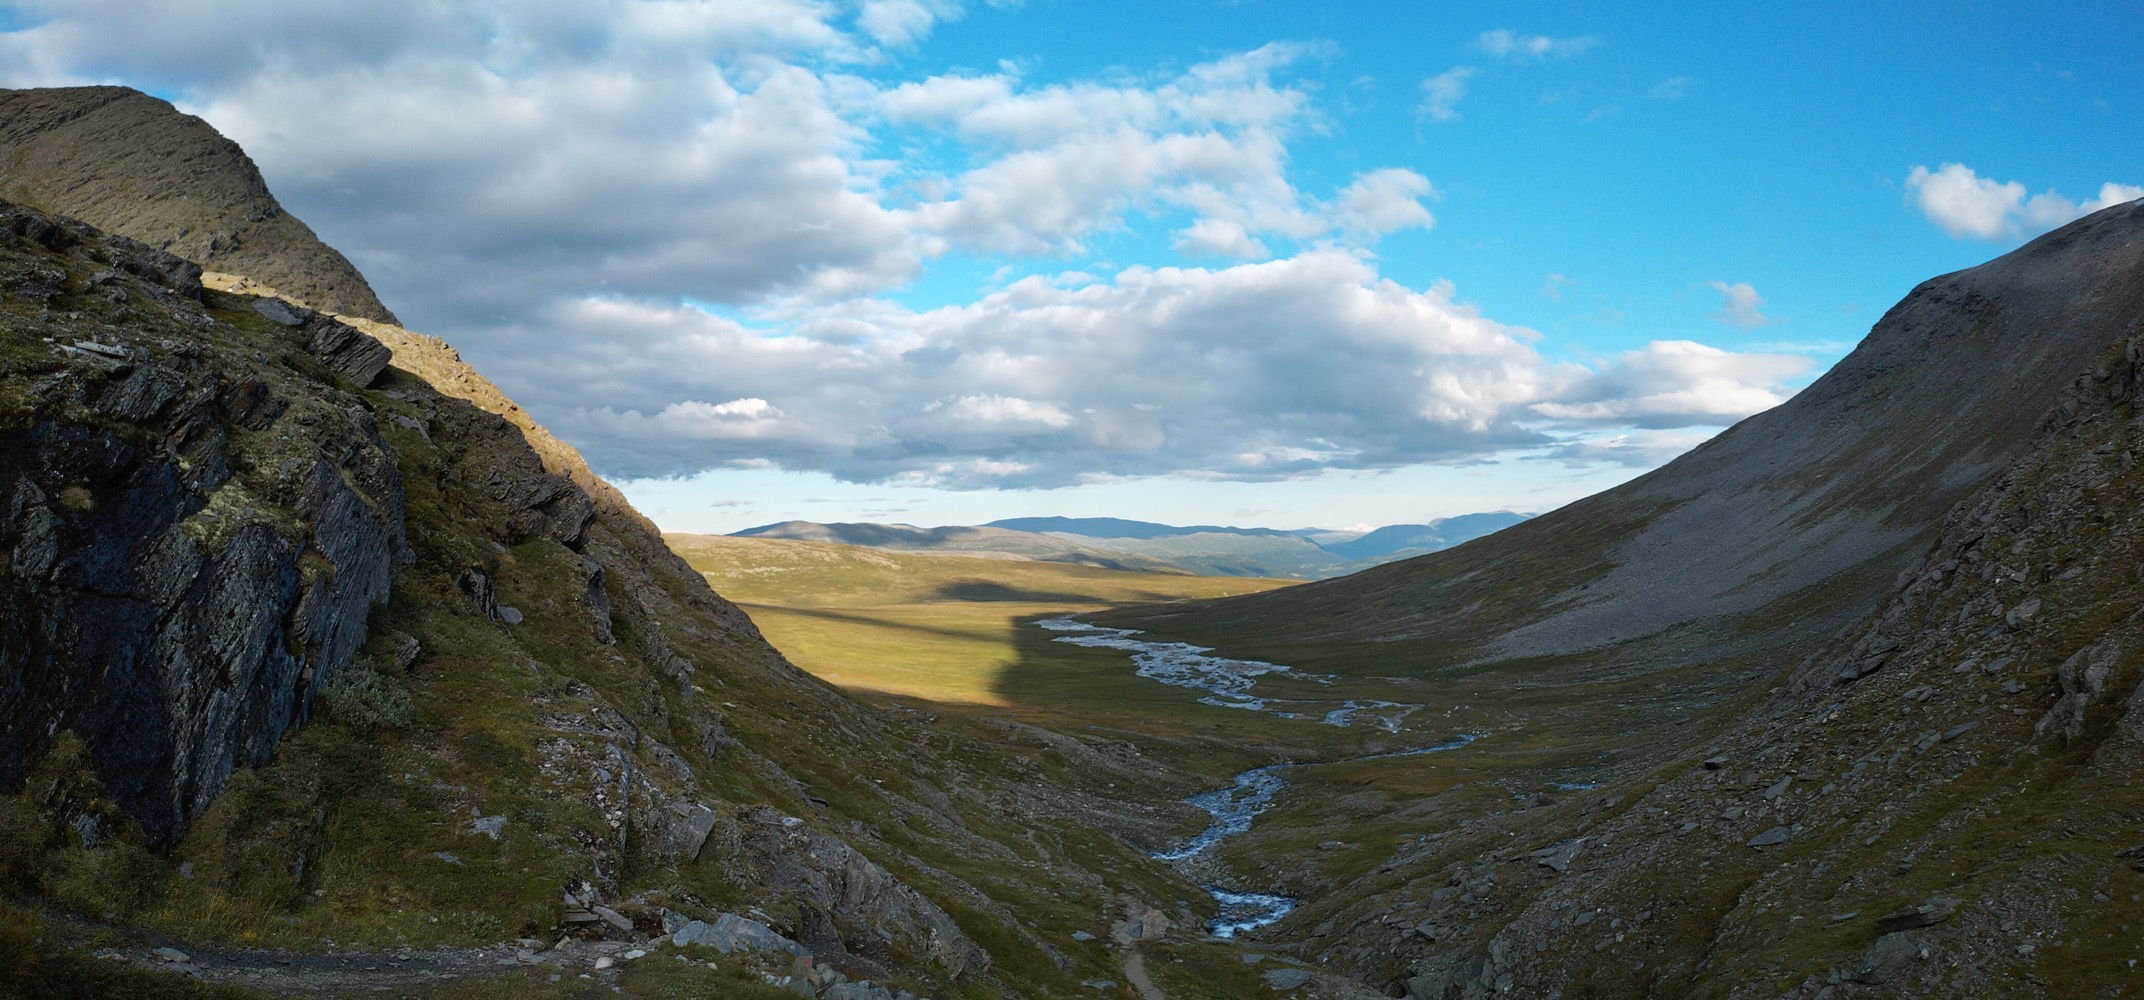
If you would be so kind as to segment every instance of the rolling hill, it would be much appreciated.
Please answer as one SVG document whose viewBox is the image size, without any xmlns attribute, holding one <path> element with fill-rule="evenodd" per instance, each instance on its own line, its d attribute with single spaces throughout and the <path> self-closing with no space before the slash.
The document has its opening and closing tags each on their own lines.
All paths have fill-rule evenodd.
<svg viewBox="0 0 2144 1000">
<path fill-rule="evenodd" d="M 1367 532 L 1314 529 L 1288 530 L 1207 525 L 1181 526 L 1116 518 L 1037 517 L 1002 519 L 985 525 L 926 528 L 902 525 L 790 521 L 738 531 L 733 536 L 820 541 L 906 551 L 931 551 L 1046 560 L 1129 569 L 1243 577 L 1317 579 L 1352 572 L 1390 560 L 1449 547 L 1525 520 L 1525 515 L 1501 513 L 1464 515 L 1418 525 L 1393 525 Z"/>
</svg>

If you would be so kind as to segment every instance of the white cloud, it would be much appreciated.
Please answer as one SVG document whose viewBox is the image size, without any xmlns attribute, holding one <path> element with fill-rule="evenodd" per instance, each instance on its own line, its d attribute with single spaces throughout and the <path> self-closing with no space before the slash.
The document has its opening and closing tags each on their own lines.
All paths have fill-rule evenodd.
<svg viewBox="0 0 2144 1000">
<path fill-rule="evenodd" d="M 1558 420 L 1615 424 L 1655 429 L 1728 424 L 1783 402 L 1790 393 L 1781 384 L 1808 371 L 1812 366 L 1810 359 L 1791 355 L 1732 352 L 1689 341 L 1656 341 L 1639 350 L 1622 353 L 1614 362 L 1576 380 L 1550 400 L 1533 405 L 1533 412 Z"/>
<path fill-rule="evenodd" d="M 1176 474 L 1259 479 L 1304 475 L 1326 466 L 1376 468 L 1473 455 L 1540 440 L 1511 421 L 1566 376 L 1530 349 L 1531 332 L 1499 324 L 1454 301 L 1448 288 L 1413 291 L 1378 277 L 1364 259 L 1329 250 L 1229 268 L 1131 268 L 1102 283 L 1024 279 L 971 305 L 916 312 L 878 302 L 830 306 L 796 324 L 796 336 L 776 336 L 690 310 L 591 299 L 560 311 L 553 326 L 608 334 L 514 374 L 542 382 L 555 410 L 573 410 L 557 429 L 587 439 L 625 475 L 669 474 L 767 455 L 789 468 L 823 469 L 856 481 L 919 476 L 937 484 L 1057 485 L 1094 475 Z M 745 397 L 768 402 L 755 438 L 707 431 L 689 440 L 667 432 L 682 415 L 640 417 L 636 399 Z M 688 415 L 709 420 L 704 404 Z"/>
<path fill-rule="evenodd" d="M 641 477 L 725 467 L 820 469 L 848 479 L 984 488 L 1148 475 L 1277 480 L 1332 468 L 1379 469 L 1549 446 L 1558 406 L 1581 422 L 1670 427 L 1735 407 L 1684 398 L 1781 395 L 1741 354 L 1676 368 L 1645 351 L 1592 371 L 1543 360 L 1530 331 L 1486 318 L 1442 284 L 1416 289 L 1383 278 L 1366 248 L 1395 231 L 1433 226 L 1434 184 L 1416 171 L 1367 165 L 1336 190 L 1298 190 L 1290 144 L 1330 127 L 1301 73 L 1326 47 L 1277 43 L 1175 70 L 1033 84 L 1015 63 L 984 72 L 903 78 L 899 54 L 963 11 L 953 0 L 444 4 L 428 0 L 168 0 L 37 0 L 27 30 L 0 33 L 0 75 L 15 84 L 127 79 L 171 93 L 249 149 L 290 209 L 351 255 L 405 320 L 446 337 L 606 472 Z M 1159 218 L 1180 251 L 1228 258 L 1228 267 L 1106 266 L 1022 279 L 1041 266 L 1018 255 L 1062 254 Z M 910 308 L 880 297 L 956 253 L 1013 255 L 987 295 L 943 308 Z M 1423 116 L 1451 121 L 1474 68 L 1461 66 L 1423 84 Z M 1566 55 L 1572 40 L 1513 38 L 1509 57 Z M 265 42 L 234 45 L 230 24 Z"/>
<path fill-rule="evenodd" d="M 1506 29 L 1498 29 L 1483 33 L 1476 40 L 1477 47 L 1489 55 L 1506 58 L 1544 59 L 1569 57 L 1586 51 L 1598 44 L 1598 39 L 1590 37 L 1557 38 L 1545 35 L 1525 35 Z"/>
<path fill-rule="evenodd" d="M 1562 424 L 1663 428 L 1718 425 L 1786 398 L 1779 381 L 1807 371 L 1805 359 L 1734 353 L 1687 343 L 1655 344 L 1591 370 L 1546 361 L 1531 346 L 1535 333 L 1485 318 L 1442 285 L 1416 291 L 1380 277 L 1362 256 L 1333 249 L 1224 268 L 1130 268 L 1103 280 L 1075 274 L 1021 279 L 969 305 L 914 311 L 874 299 L 813 307 L 780 331 L 758 329 L 688 309 L 591 299 L 561 309 L 548 325 L 577 334 L 564 356 L 530 360 L 510 374 L 541 387 L 540 409 L 568 415 L 553 424 L 625 476 L 665 475 L 761 459 L 856 481 L 894 480 L 964 488 L 1062 485 L 1100 478 L 1165 474 L 1208 479 L 1281 480 L 1333 468 L 1374 469 L 1472 458 L 1551 443 L 1540 428 Z M 640 399 L 764 399 L 718 423 L 704 410 L 643 417 Z M 712 425 L 689 437 L 673 431 L 686 415 Z"/>
<path fill-rule="evenodd" d="M 1374 239 L 1391 228 L 1358 228 L 1361 216 L 1340 217 L 1370 192 L 1342 191 L 1337 208 L 1305 196 L 1288 180 L 1288 140 L 1319 123 L 1306 89 L 1279 82 L 1275 75 L 1326 50 L 1319 46 L 1278 43 L 1196 65 L 1171 77 L 1148 81 L 1084 82 L 1025 87 L 1014 66 L 989 75 L 941 75 L 888 88 L 875 95 L 873 110 L 895 124 L 943 127 L 975 143 L 972 167 L 943 179 L 942 192 L 915 208 L 917 223 L 956 246 L 1013 254 L 1078 253 L 1096 233 L 1115 231 L 1130 212 L 1160 208 L 1189 209 L 1196 218 L 1176 235 L 1179 249 L 1251 260 L 1271 254 L 1267 239 L 1307 240 L 1333 233 Z"/>
<path fill-rule="evenodd" d="M 1411 228 L 1429 229 L 1434 225 L 1434 217 L 1421 203 L 1422 199 L 1436 197 L 1435 189 L 1428 179 L 1411 170 L 1388 168 L 1359 174 L 1349 186 L 1340 193 L 1335 218 L 1342 229 L 1355 233 L 1376 236 Z"/>
<path fill-rule="evenodd" d="M 1457 104 L 1466 94 L 1467 80 L 1478 71 L 1472 66 L 1457 66 L 1441 74 L 1423 80 L 1420 86 L 1422 99 L 1417 108 L 1418 115 L 1439 122 L 1458 121 Z"/>
<path fill-rule="evenodd" d="M 898 48 L 911 46 L 925 37 L 938 22 L 959 17 L 961 10 L 956 4 L 924 2 L 920 0 L 863 0 L 857 19 L 858 26 L 879 43 Z"/>
<path fill-rule="evenodd" d="M 1540 293 L 1541 297 L 1554 301 L 1561 301 L 1564 297 L 1564 290 L 1575 285 L 1575 281 L 1563 274 L 1553 272 L 1546 275 Z"/>
<path fill-rule="evenodd" d="M 2001 182 L 1979 176 L 1974 170 L 1960 163 L 1947 163 L 1935 170 L 1916 165 L 1908 174 L 1905 185 L 1923 214 L 1952 237 L 1991 240 L 2018 239 L 2052 229 L 2098 210 L 2144 197 L 2144 187 L 2110 182 L 2103 184 L 2097 197 L 2080 204 L 2052 190 L 2028 197 L 2026 185 L 2017 181 Z"/>
<path fill-rule="evenodd" d="M 1778 322 L 1762 312 L 1763 300 L 1751 284 L 1744 282 L 1730 283 L 1722 281 L 1709 281 L 1708 285 L 1722 295 L 1722 307 L 1711 315 L 1714 320 L 1726 325 L 1748 330 Z"/>
<path fill-rule="evenodd" d="M 1250 236 L 1241 223 L 1204 216 L 1179 233 L 1174 245 L 1179 250 L 1190 254 L 1213 255 L 1245 260 L 1265 259 L 1271 252 L 1264 243 Z"/>
<path fill-rule="evenodd" d="M 1665 463 L 1710 439 L 1715 432 L 1709 428 L 1702 430 L 1640 430 L 1595 437 L 1572 438 L 1550 450 L 1546 457 L 1579 466 L 1610 464 L 1639 468 L 1653 468 Z"/>
</svg>

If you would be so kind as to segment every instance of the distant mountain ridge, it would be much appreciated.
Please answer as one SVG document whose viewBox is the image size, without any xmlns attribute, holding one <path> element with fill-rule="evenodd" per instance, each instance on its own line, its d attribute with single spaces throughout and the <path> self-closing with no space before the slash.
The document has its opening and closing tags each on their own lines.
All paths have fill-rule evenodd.
<svg viewBox="0 0 2144 1000">
<path fill-rule="evenodd" d="M 996 527 L 1028 532 L 1073 534 L 1089 537 L 1124 538 L 1151 538 L 1200 533 L 1238 534 L 1259 536 L 1300 535 L 1305 532 L 1280 529 L 1208 525 L 1178 526 L 1161 523 L 1108 517 L 1090 518 L 1075 518 L 1059 516 L 1045 516 L 1002 519 L 986 523 L 985 527 Z"/>
<path fill-rule="evenodd" d="M 735 531 L 734 536 L 829 542 L 903 551 L 928 551 L 1067 562 L 1110 568 L 1232 576 L 1320 579 L 1357 571 L 1396 559 L 1441 550 L 1519 523 L 1529 516 L 1506 511 L 1460 515 L 1420 524 L 1391 525 L 1365 532 L 1200 525 L 1183 526 L 1120 518 L 1025 517 L 1001 519 L 983 525 L 924 528 L 905 524 L 784 522 Z"/>
</svg>

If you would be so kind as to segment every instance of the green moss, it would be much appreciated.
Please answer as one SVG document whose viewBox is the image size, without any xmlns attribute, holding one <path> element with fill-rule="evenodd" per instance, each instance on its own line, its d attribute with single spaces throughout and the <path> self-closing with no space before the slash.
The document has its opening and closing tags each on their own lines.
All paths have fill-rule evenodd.
<svg viewBox="0 0 2144 1000">
<path fill-rule="evenodd" d="M 414 720 L 411 696 L 406 687 L 380 670 L 370 660 L 361 659 L 349 665 L 332 679 L 323 692 L 322 699 L 332 719 L 360 731 L 408 728 Z"/>
</svg>

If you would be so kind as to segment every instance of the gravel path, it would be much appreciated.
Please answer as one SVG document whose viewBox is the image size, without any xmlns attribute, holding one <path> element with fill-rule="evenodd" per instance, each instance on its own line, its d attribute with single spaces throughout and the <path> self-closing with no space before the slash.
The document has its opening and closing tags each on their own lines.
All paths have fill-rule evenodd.
<svg viewBox="0 0 2144 1000">
<path fill-rule="evenodd" d="M 272 949 L 177 946 L 143 932 L 130 932 L 134 939 L 126 944 L 95 947 L 91 953 L 101 959 L 276 995 L 304 996 L 371 992 L 390 993 L 398 989 L 469 979 L 482 979 L 530 968 L 548 967 L 556 977 L 588 975 L 608 979 L 639 946 L 624 942 L 593 942 L 573 940 L 548 949 L 530 940 L 477 947 L 312 953 Z"/>
</svg>

